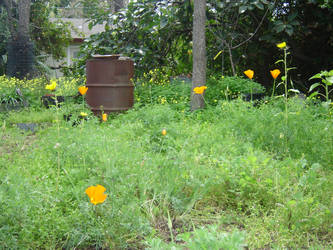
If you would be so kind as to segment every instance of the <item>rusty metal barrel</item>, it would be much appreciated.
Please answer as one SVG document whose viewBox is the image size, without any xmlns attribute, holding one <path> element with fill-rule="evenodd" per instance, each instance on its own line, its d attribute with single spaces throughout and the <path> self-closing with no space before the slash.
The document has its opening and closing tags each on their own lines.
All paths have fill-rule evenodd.
<svg viewBox="0 0 333 250">
<path fill-rule="evenodd" d="M 88 90 L 86 96 L 86 101 L 95 115 L 98 115 L 102 113 L 107 113 L 123 111 L 127 110 L 133 106 L 134 100 L 134 87 L 131 80 L 134 74 L 134 63 L 131 59 L 117 55 L 97 55 L 86 62 L 86 68 L 87 84 Z"/>
</svg>

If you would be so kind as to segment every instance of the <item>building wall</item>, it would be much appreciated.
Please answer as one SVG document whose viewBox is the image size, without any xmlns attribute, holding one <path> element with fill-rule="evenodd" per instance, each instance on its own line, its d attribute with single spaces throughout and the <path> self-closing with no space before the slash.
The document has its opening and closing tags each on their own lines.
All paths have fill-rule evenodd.
<svg viewBox="0 0 333 250">
<path fill-rule="evenodd" d="M 78 54 L 80 49 L 80 44 L 76 43 L 73 43 L 68 46 L 65 51 L 66 51 L 66 55 L 65 58 L 59 61 L 54 59 L 55 58 L 49 57 L 46 61 L 46 65 L 48 65 L 51 69 L 51 77 L 54 78 L 58 78 L 63 76 L 63 74 L 61 71 L 61 67 L 65 66 L 67 67 L 72 65 L 74 60 L 75 59 L 79 57 Z"/>
</svg>

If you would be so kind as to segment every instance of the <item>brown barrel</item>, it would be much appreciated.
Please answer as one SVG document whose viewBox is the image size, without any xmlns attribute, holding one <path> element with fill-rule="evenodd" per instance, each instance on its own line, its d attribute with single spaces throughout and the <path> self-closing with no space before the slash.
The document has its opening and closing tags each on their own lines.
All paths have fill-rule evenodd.
<svg viewBox="0 0 333 250">
<path fill-rule="evenodd" d="M 108 55 L 106 56 L 94 56 L 93 59 L 88 60 L 86 64 L 87 84 L 88 90 L 86 96 L 86 100 L 92 111 L 96 114 L 124 111 L 132 107 L 134 102 L 134 87 L 131 81 L 134 74 L 134 63 L 130 58 L 121 57 L 118 55 Z"/>
</svg>

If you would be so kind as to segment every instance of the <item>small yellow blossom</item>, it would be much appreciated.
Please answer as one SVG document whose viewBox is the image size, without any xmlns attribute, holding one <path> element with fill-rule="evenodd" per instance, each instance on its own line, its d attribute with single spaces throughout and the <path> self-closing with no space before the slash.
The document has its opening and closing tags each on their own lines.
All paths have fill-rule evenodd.
<svg viewBox="0 0 333 250">
<path fill-rule="evenodd" d="M 84 117 L 88 116 L 88 114 L 84 112 L 80 112 L 80 114 L 83 118 Z"/>
<path fill-rule="evenodd" d="M 281 49 L 283 49 L 287 46 L 286 42 L 283 42 L 276 45 L 276 46 Z"/>
<path fill-rule="evenodd" d="M 254 71 L 249 69 L 245 71 L 244 70 L 244 74 L 250 79 L 252 79 L 254 75 Z"/>
<path fill-rule="evenodd" d="M 90 202 L 94 204 L 95 205 L 99 204 L 104 202 L 107 196 L 108 195 L 103 193 L 107 190 L 101 185 L 97 185 L 95 186 L 91 186 L 86 189 L 85 192 L 88 196 L 90 198 Z"/>
<path fill-rule="evenodd" d="M 81 86 L 78 88 L 78 92 L 79 91 L 81 95 L 85 95 L 88 89 L 89 88 L 85 86 Z"/>
<path fill-rule="evenodd" d="M 45 89 L 53 91 L 57 86 L 57 84 L 55 80 L 50 80 L 50 84 L 46 85 L 45 88 Z"/>
<path fill-rule="evenodd" d="M 207 88 L 207 86 L 202 86 L 198 87 L 196 87 L 192 90 L 197 94 L 203 94 L 204 92 Z"/>
<path fill-rule="evenodd" d="M 102 114 L 102 121 L 105 122 L 107 121 L 107 114 L 103 113 L 105 114 Z"/>
<path fill-rule="evenodd" d="M 281 73 L 279 69 L 275 69 L 271 71 L 270 70 L 271 75 L 275 80 L 280 74 Z"/>
<path fill-rule="evenodd" d="M 166 129 L 163 129 L 161 133 L 162 133 L 162 134 L 164 137 L 167 133 Z"/>
</svg>

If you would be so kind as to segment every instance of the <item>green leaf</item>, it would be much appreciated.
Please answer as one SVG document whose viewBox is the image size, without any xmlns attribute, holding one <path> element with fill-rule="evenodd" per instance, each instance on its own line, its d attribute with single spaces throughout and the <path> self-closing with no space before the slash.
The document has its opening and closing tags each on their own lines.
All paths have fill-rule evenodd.
<svg viewBox="0 0 333 250">
<path fill-rule="evenodd" d="M 300 91 L 296 89 L 290 89 L 288 90 L 289 92 L 298 93 L 299 95 Z"/>
<path fill-rule="evenodd" d="M 281 84 L 282 86 L 283 82 L 282 82 L 278 83 L 279 84 L 275 87 L 278 88 Z"/>
<path fill-rule="evenodd" d="M 289 36 L 293 36 L 292 35 L 294 31 L 292 26 L 288 25 L 287 24 L 285 31 Z"/>
<path fill-rule="evenodd" d="M 263 10 L 264 9 L 264 5 L 263 4 L 259 2 L 255 2 L 255 6 L 260 9 Z"/>
<path fill-rule="evenodd" d="M 284 60 L 281 59 L 275 62 L 275 64 L 277 64 L 281 62 L 284 63 Z"/>
<path fill-rule="evenodd" d="M 274 30 L 278 33 L 282 32 L 285 28 L 285 26 L 283 23 L 282 25 L 278 25 L 274 27 Z"/>
<path fill-rule="evenodd" d="M 248 8 L 248 6 L 243 6 L 245 5 L 239 7 L 239 13 L 241 14 L 245 12 Z"/>
<path fill-rule="evenodd" d="M 328 76 L 330 77 L 326 77 L 326 80 L 331 84 L 326 84 L 329 86 L 333 84 L 333 76 Z"/>
<path fill-rule="evenodd" d="M 310 92 L 317 87 L 320 86 L 320 83 L 315 83 L 311 85 L 309 91 L 307 92 Z"/>
<path fill-rule="evenodd" d="M 293 21 L 297 16 L 298 14 L 299 13 L 295 12 L 291 14 L 290 14 L 287 19 L 288 19 L 289 22 Z"/>
<path fill-rule="evenodd" d="M 317 74 L 309 78 L 309 80 L 314 79 L 321 79 L 322 78 L 321 73 L 317 73 Z"/>
<path fill-rule="evenodd" d="M 330 86 L 333 84 L 333 83 L 327 80 L 327 79 L 328 78 L 322 80 L 322 81 L 325 85 Z"/>
</svg>

